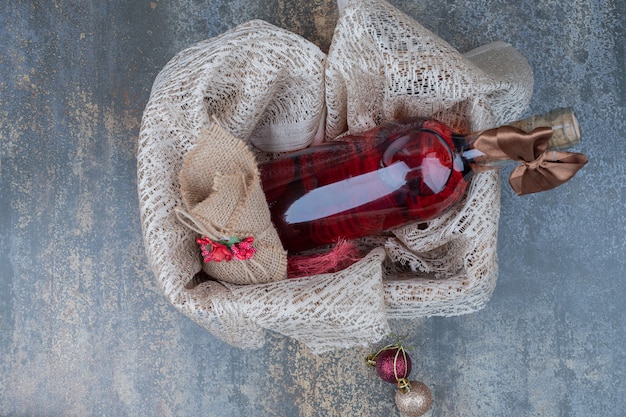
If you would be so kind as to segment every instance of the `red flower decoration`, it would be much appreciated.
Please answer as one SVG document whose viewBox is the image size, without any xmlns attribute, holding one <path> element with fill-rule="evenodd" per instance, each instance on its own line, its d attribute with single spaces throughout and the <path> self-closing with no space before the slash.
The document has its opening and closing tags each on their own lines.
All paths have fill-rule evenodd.
<svg viewBox="0 0 626 417">
<path fill-rule="evenodd" d="M 230 261 L 232 258 L 232 254 L 229 250 L 225 245 L 219 243 L 215 243 L 212 250 L 211 254 L 211 258 L 209 261 L 221 262 L 222 261 Z"/>
<path fill-rule="evenodd" d="M 251 259 L 255 253 L 256 249 L 253 245 L 254 241 L 254 237 L 249 237 L 238 243 L 236 243 L 231 246 L 231 250 L 233 255 L 236 259 L 243 260 Z"/>
<path fill-rule="evenodd" d="M 254 238 L 250 237 L 240 240 L 236 237 L 232 237 L 227 240 L 219 240 L 215 241 L 205 236 L 195 240 L 200 246 L 203 259 L 205 263 L 212 262 L 231 261 L 233 258 L 239 260 L 246 260 L 251 259 L 256 251 L 256 248 L 253 246 Z"/>
</svg>

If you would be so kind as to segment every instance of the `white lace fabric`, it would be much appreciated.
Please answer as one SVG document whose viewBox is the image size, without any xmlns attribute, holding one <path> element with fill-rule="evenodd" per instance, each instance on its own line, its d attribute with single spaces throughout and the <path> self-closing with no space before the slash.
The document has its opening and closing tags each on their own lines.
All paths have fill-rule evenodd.
<svg viewBox="0 0 626 417">
<path fill-rule="evenodd" d="M 178 177 L 183 161 L 202 131 L 217 122 L 233 135 L 251 146 L 259 160 L 326 140 L 348 131 L 357 134 L 386 120 L 410 115 L 436 118 L 461 131 L 480 130 L 520 118 L 532 95 L 532 73 L 525 59 L 509 45 L 499 41 L 463 55 L 415 21 L 382 0 L 369 0 L 344 3 L 328 55 L 300 36 L 261 21 L 250 21 L 218 37 L 197 43 L 177 54 L 156 77 L 143 117 L 137 151 L 140 212 L 148 261 L 166 297 L 177 309 L 226 342 L 244 348 L 262 347 L 266 329 L 298 339 L 315 353 L 375 343 L 389 332 L 388 319 L 468 314 L 483 307 L 493 291 L 497 276 L 496 248 L 499 211 L 500 181 L 496 171 L 476 174 L 463 201 L 452 210 L 422 226 L 415 224 L 361 242 L 371 251 L 362 261 L 339 273 L 254 285 L 235 285 L 211 280 L 194 286 L 187 285 L 202 267 L 194 233 L 177 220 L 174 208 L 182 206 Z"/>
</svg>

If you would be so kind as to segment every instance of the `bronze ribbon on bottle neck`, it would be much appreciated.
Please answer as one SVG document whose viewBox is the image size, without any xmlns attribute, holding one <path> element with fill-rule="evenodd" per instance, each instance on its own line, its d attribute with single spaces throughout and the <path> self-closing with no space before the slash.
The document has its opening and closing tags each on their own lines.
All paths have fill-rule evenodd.
<svg viewBox="0 0 626 417">
<path fill-rule="evenodd" d="M 528 194 L 552 189 L 571 179 L 589 160 L 584 154 L 552 150 L 548 149 L 548 144 L 553 132 L 550 127 L 539 127 L 530 132 L 526 132 L 511 126 L 503 126 L 482 132 L 475 141 L 474 147 L 484 153 L 488 159 L 503 160 L 508 159 L 523 162 L 512 171 L 509 180 L 510 185 L 518 195 Z"/>
</svg>

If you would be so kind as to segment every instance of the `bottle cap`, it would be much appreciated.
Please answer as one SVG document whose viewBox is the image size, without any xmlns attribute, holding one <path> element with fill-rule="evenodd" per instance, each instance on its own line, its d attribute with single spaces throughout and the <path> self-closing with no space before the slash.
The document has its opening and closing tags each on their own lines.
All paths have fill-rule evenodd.
<svg viewBox="0 0 626 417">
<path fill-rule="evenodd" d="M 572 108 L 557 108 L 545 114 L 532 116 L 529 118 L 510 123 L 509 125 L 516 127 L 526 132 L 529 132 L 538 127 L 551 127 L 554 133 L 548 143 L 548 149 L 564 149 L 576 145 L 580 140 L 581 134 L 578 122 Z"/>
</svg>

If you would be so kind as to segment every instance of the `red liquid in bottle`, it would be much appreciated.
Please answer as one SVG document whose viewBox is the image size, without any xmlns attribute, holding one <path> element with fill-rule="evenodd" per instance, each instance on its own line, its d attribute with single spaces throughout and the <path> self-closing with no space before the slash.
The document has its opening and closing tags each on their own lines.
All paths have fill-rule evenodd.
<svg viewBox="0 0 626 417">
<path fill-rule="evenodd" d="M 351 239 L 375 234 L 410 223 L 432 219 L 445 211 L 457 202 L 465 191 L 471 170 L 457 152 L 454 144 L 461 146 L 463 138 L 454 135 L 445 125 L 431 120 L 415 119 L 403 122 L 390 122 L 362 135 L 346 136 L 340 140 L 297 152 L 260 165 L 262 184 L 275 226 L 285 248 L 290 251 L 298 251 L 336 242 L 340 239 Z"/>
</svg>

